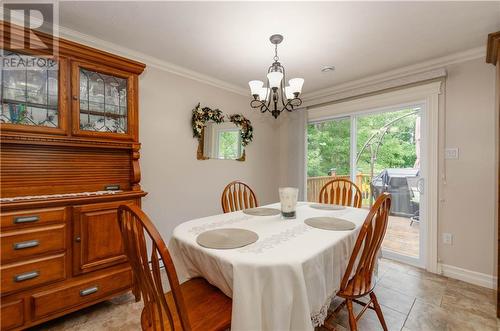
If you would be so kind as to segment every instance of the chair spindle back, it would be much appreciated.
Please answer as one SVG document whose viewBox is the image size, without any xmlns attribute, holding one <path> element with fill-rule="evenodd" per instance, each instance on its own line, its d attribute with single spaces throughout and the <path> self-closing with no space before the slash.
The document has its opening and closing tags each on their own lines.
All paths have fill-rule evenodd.
<svg viewBox="0 0 500 331">
<path fill-rule="evenodd" d="M 187 331 L 191 329 L 175 268 L 168 250 L 161 236 L 147 215 L 138 207 L 134 205 L 121 205 L 118 209 L 118 218 L 124 244 L 125 251 L 133 271 L 134 279 L 141 292 L 144 302 L 145 309 L 143 313 L 148 314 L 146 321 L 151 322 L 147 329 L 158 330 L 164 330 L 167 325 L 170 325 L 170 330 L 174 330 L 174 323 L 173 314 L 177 313 L 183 329 Z M 162 284 L 160 270 L 159 257 L 163 261 L 174 300 L 177 312 L 171 311 L 166 301 Z M 151 266 L 149 262 L 145 235 L 147 235 L 151 241 L 151 255 L 150 253 Z M 157 324 L 153 321 L 161 321 Z"/>
<path fill-rule="evenodd" d="M 341 282 L 340 290 L 342 291 L 347 287 L 349 280 L 354 279 L 354 287 L 361 289 L 360 296 L 366 289 L 367 293 L 372 287 L 372 277 L 377 256 L 386 232 L 391 203 L 391 195 L 385 191 L 377 199 L 375 203 L 372 207 L 364 222 L 360 231 L 351 256 L 349 262 L 348 266 Z M 357 265 L 353 276 L 351 276 L 357 261 Z"/>
<path fill-rule="evenodd" d="M 333 179 L 325 184 L 321 189 L 319 195 L 319 203 L 334 204 L 348 206 L 359 208 L 361 208 L 362 202 L 362 195 L 361 191 L 356 184 L 346 179 Z"/>
<path fill-rule="evenodd" d="M 258 207 L 257 199 L 255 194 L 253 190 L 245 183 L 240 181 L 233 181 L 226 186 L 223 191 L 221 198 L 221 203 L 224 214 L 225 213 L 251 208 Z"/>
</svg>

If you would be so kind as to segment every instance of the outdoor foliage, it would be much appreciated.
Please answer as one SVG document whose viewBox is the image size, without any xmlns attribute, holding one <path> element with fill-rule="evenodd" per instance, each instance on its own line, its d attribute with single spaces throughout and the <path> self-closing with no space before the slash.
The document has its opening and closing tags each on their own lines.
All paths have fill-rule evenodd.
<svg viewBox="0 0 500 331">
<path fill-rule="evenodd" d="M 329 171 L 333 169 L 337 175 L 349 175 L 350 141 L 350 117 L 333 120 L 308 125 L 308 177 L 329 176 Z M 410 168 L 414 167 L 416 159 L 415 134 L 416 119 L 420 114 L 414 114 L 403 118 L 392 124 L 382 140 L 374 165 L 375 174 L 386 168 Z M 407 109 L 399 111 L 373 114 L 357 117 L 357 138 L 356 144 L 358 154 L 370 137 L 381 129 L 385 125 L 398 118 L 415 110 L 416 109 Z M 371 148 L 376 148 L 377 144 L 373 143 L 362 151 L 356 166 L 358 172 L 370 173 Z"/>
<path fill-rule="evenodd" d="M 240 130 L 236 131 L 227 131 L 219 133 L 219 157 L 225 159 L 235 159 L 241 156 L 238 154 L 240 141 L 239 138 Z"/>
</svg>

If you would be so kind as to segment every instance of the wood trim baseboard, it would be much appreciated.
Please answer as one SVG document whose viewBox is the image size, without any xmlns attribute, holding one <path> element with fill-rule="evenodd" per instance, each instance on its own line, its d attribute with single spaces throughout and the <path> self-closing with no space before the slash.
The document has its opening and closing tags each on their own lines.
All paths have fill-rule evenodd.
<svg viewBox="0 0 500 331">
<path fill-rule="evenodd" d="M 491 275 L 478 272 L 462 268 L 455 266 L 444 264 L 440 264 L 441 274 L 447 277 L 459 280 L 472 284 L 491 289 L 496 289 L 497 285 L 497 277 Z"/>
</svg>

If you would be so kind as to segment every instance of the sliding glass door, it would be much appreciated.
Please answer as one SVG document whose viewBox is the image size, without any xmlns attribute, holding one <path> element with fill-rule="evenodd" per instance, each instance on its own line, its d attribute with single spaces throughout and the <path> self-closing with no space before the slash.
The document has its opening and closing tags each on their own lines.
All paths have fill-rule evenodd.
<svg viewBox="0 0 500 331">
<path fill-rule="evenodd" d="M 307 191 L 307 195 L 308 201 L 318 201 L 319 191 L 323 185 L 333 177 L 350 178 L 351 170 L 350 160 L 351 156 L 351 148 L 350 144 L 351 130 L 351 117 L 342 117 L 325 121 L 314 123 L 308 125 L 308 162 L 307 166 L 308 170 Z"/>
<path fill-rule="evenodd" d="M 382 192 L 389 192 L 392 196 L 391 216 L 383 245 L 383 251 L 386 256 L 414 264 L 422 265 L 421 256 L 422 239 L 420 233 L 422 219 L 420 217 L 420 198 L 423 193 L 423 175 L 420 169 L 422 155 L 420 151 L 422 106 L 414 105 L 370 112 L 363 112 L 341 117 L 309 123 L 308 127 L 307 184 L 307 196 L 309 201 L 318 201 L 319 191 L 326 182 L 334 178 L 347 178 L 354 182 L 362 191 L 363 199 L 362 207 L 368 209 Z"/>
</svg>

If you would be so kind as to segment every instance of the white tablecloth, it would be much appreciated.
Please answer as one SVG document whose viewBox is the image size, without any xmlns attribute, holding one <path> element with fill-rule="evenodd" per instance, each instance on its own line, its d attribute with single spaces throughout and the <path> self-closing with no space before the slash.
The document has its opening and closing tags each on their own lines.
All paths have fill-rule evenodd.
<svg viewBox="0 0 500 331">
<path fill-rule="evenodd" d="M 314 326 L 323 324 L 330 301 L 338 290 L 359 230 L 367 214 L 367 210 L 352 208 L 336 211 L 317 210 L 310 207 L 308 203 L 299 202 L 296 220 L 283 220 L 279 216 L 250 216 L 240 212 L 217 215 L 185 222 L 175 228 L 169 247 L 179 278 L 181 282 L 197 276 L 202 276 L 233 299 L 232 323 L 231 331 L 273 330 L 313 330 Z M 210 249 L 199 246 L 196 242 L 196 236 L 203 232 L 217 228 L 240 228 L 255 231 L 259 236 L 258 241 L 245 247 L 227 250 Z M 357 225 L 354 231 L 328 231 L 310 227 L 302 222 L 307 218 L 315 216 L 333 216 L 352 221 Z M 279 208 L 279 204 L 265 206 Z"/>
</svg>

